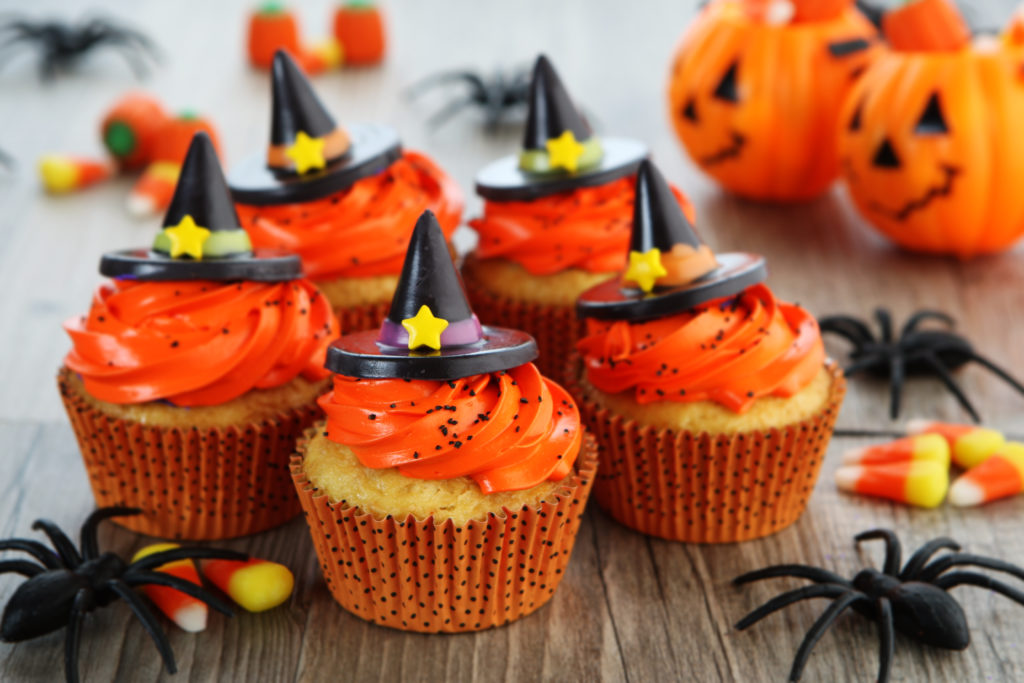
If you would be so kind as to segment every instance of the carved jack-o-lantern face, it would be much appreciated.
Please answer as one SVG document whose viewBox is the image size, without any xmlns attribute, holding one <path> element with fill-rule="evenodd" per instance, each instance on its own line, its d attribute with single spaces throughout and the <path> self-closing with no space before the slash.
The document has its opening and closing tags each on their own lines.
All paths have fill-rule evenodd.
<svg viewBox="0 0 1024 683">
<path fill-rule="evenodd" d="M 759 199 L 788 200 L 810 198 L 822 192 L 839 173 L 834 151 L 834 136 L 840 105 L 855 76 L 863 71 L 874 53 L 874 29 L 867 20 L 844 2 L 833 2 L 832 15 L 821 18 L 822 5 L 814 0 L 798 0 L 784 4 L 796 6 L 797 16 L 781 24 L 771 22 L 772 14 L 754 0 L 717 0 L 708 6 L 689 29 L 677 53 L 669 85 L 670 113 L 675 129 L 693 159 L 706 172 L 735 193 Z M 804 3 L 816 10 L 813 20 L 799 21 L 799 13 Z"/>
<path fill-rule="evenodd" d="M 970 256 L 1007 247 L 1024 231 L 1024 197 L 1018 188 L 1024 176 L 1024 140 L 1015 131 L 1024 117 L 1024 50 L 990 40 L 949 50 L 893 51 L 882 56 L 863 76 L 849 96 L 841 116 L 840 153 L 843 172 L 851 194 L 864 216 L 893 240 L 911 249 Z"/>
</svg>

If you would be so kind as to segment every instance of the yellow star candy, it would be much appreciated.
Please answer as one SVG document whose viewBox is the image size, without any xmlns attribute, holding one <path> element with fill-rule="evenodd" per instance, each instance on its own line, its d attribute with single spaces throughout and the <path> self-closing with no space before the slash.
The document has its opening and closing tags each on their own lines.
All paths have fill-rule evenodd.
<svg viewBox="0 0 1024 683">
<path fill-rule="evenodd" d="M 645 252 L 629 251 L 629 265 L 623 277 L 624 280 L 636 282 L 644 292 L 651 292 L 658 278 L 668 274 L 660 259 L 660 250 L 656 247 Z"/>
<path fill-rule="evenodd" d="M 294 144 L 287 148 L 286 155 L 294 161 L 298 173 L 303 174 L 310 170 L 321 169 L 326 166 L 326 161 L 323 155 L 323 150 L 325 142 L 322 138 L 311 137 L 303 131 L 298 131 Z"/>
<path fill-rule="evenodd" d="M 440 337 L 441 333 L 450 324 L 446 319 L 435 317 L 428 305 L 422 305 L 415 317 L 404 319 L 401 324 L 409 333 L 408 349 L 414 349 L 423 346 L 438 350 L 442 347 Z"/>
<path fill-rule="evenodd" d="M 565 130 L 559 137 L 547 140 L 546 145 L 549 156 L 549 164 L 551 168 L 563 168 L 571 172 L 576 172 L 578 168 L 578 162 L 584 152 L 584 146 L 577 141 L 571 130 Z"/>
<path fill-rule="evenodd" d="M 210 231 L 206 228 L 197 226 L 191 215 L 186 214 L 176 226 L 165 228 L 164 232 L 170 241 L 170 255 L 173 259 L 186 254 L 197 260 L 201 260 L 203 255 L 203 245 L 210 235 Z"/>
</svg>

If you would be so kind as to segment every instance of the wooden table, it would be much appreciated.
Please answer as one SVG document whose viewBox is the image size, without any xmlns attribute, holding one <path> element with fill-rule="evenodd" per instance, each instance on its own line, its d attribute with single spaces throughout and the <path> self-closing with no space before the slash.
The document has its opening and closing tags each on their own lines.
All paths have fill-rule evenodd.
<svg viewBox="0 0 1024 683">
<path fill-rule="evenodd" d="M 511 626 L 476 634 L 452 636 L 406 634 L 367 624 L 338 608 L 324 586 L 303 521 L 251 538 L 224 544 L 288 564 L 298 579 L 290 604 L 263 615 L 211 616 L 209 629 L 199 637 L 168 627 L 182 680 L 671 680 L 783 680 L 804 632 L 822 610 L 822 602 L 799 604 L 740 634 L 730 625 L 776 592 L 796 584 L 782 581 L 737 590 L 729 580 L 740 572 L 776 562 L 807 562 L 849 575 L 866 564 L 880 564 L 880 547 L 854 550 L 852 535 L 875 526 L 893 527 L 911 548 L 936 535 L 951 535 L 978 553 L 1024 563 L 1023 497 L 972 510 L 917 510 L 838 494 L 831 479 L 841 451 L 863 441 L 835 438 L 809 509 L 797 524 L 767 539 L 716 547 L 663 542 L 632 533 L 592 507 L 586 515 L 567 576 L 549 606 Z M 527 64 L 539 49 L 548 52 L 601 130 L 648 140 L 665 175 L 682 186 L 695 203 L 702 233 L 715 248 L 742 248 L 767 255 L 773 290 L 821 315 L 840 311 L 867 317 L 876 306 L 888 306 L 899 319 L 924 305 L 948 310 L 984 353 L 1024 376 L 1024 347 L 1015 335 L 1024 305 L 1024 258 L 1020 250 L 967 263 L 911 255 L 896 250 L 863 225 L 840 188 L 802 207 L 765 206 L 721 194 L 681 153 L 665 119 L 664 85 L 671 50 L 695 8 L 695 2 L 519 2 L 497 5 L 464 0 L 402 1 L 391 6 L 391 51 L 385 67 L 324 75 L 315 81 L 325 101 L 343 120 L 379 120 L 398 125 L 409 147 L 429 150 L 467 189 L 481 164 L 518 146 L 517 128 L 485 138 L 472 111 L 433 131 L 423 124 L 442 96 L 412 104 L 401 98 L 402 87 L 441 68 Z M 19 171 L 0 179 L 0 438 L 0 537 L 31 535 L 30 522 L 41 515 L 75 530 L 94 505 L 53 376 L 69 346 L 60 321 L 86 310 L 102 251 L 148 243 L 158 222 L 129 220 L 122 206 L 132 181 L 123 179 L 71 198 L 47 199 L 38 188 L 32 164 L 44 151 L 98 152 L 97 123 L 103 109 L 133 82 L 125 65 L 109 52 L 95 56 L 78 74 L 39 86 L 27 57 L 15 58 L 0 71 L 0 146 L 20 160 Z M 167 52 L 166 63 L 144 85 L 176 108 L 195 107 L 218 123 L 227 157 L 234 161 L 264 142 L 269 118 L 267 78 L 248 69 L 243 59 L 245 2 L 191 3 L 97 2 L 150 32 Z M 896 680 L 1019 680 L 1024 678 L 1023 610 L 1007 600 L 978 588 L 958 588 L 975 636 L 972 648 L 962 653 L 927 650 L 899 636 L 894 666 Z M 145 633 L 123 605 L 91 615 L 82 646 L 83 678 L 88 681 L 169 679 Z M 806 680 L 869 680 L 876 671 L 877 638 L 873 624 L 847 615 L 819 644 L 807 667 Z M 15 646 L 0 644 L 0 680 L 51 681 L 61 676 L 63 633 Z M 1024 399 L 978 368 L 957 375 L 991 426 L 1021 432 Z M 890 428 L 883 384 L 854 380 L 839 420 L 842 427 Z M 907 415 L 961 421 L 966 418 L 936 380 L 911 383 L 904 396 Z M 111 526 L 101 533 L 102 545 L 126 556 L 150 540 Z M 307 35 L 325 34 L 332 2 L 316 0 L 301 9 Z M 979 25 L 999 25 L 1013 3 L 1001 0 L 982 10 Z M 31 14 L 69 15 L 57 0 L 34 1 Z M 20 577 L 0 578 L 0 595 L 7 599 Z M 475 215 L 480 203 L 471 197 L 466 215 Z"/>
</svg>

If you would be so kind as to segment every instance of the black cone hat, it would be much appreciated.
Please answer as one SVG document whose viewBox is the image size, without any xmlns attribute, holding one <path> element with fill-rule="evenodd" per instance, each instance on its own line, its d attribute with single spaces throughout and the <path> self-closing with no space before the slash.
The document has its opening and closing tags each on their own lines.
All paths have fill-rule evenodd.
<svg viewBox="0 0 1024 683">
<path fill-rule="evenodd" d="M 272 101 L 270 145 L 266 151 L 249 156 L 231 171 L 228 180 L 234 201 L 251 205 L 270 205 L 312 201 L 346 189 L 359 180 L 380 173 L 402 156 L 401 143 L 396 130 L 386 125 L 363 123 L 340 127 L 319 98 L 306 76 L 290 55 L 283 48 L 275 53 L 271 71 L 272 85 Z"/>
<path fill-rule="evenodd" d="M 461 280 L 454 266 L 442 231 L 435 215 L 427 209 L 419 218 L 413 232 L 397 287 L 389 310 L 388 319 L 399 326 L 403 320 L 414 317 L 424 305 L 429 307 L 434 316 L 453 322 L 472 319 L 473 313 L 467 300 Z"/>
<path fill-rule="evenodd" d="M 482 169 L 476 177 L 476 191 L 485 199 L 497 201 L 527 201 L 579 188 L 605 184 L 633 174 L 648 152 L 646 146 L 638 141 L 619 138 L 598 138 L 577 108 L 549 59 L 539 54 L 535 63 L 529 88 L 529 109 L 521 153 L 501 158 Z"/>
<path fill-rule="evenodd" d="M 301 277 L 301 264 L 298 256 L 272 251 L 254 252 L 248 234 L 242 229 L 212 142 L 205 132 L 199 131 L 192 139 L 162 228 L 150 249 L 135 249 L 104 254 L 99 265 L 101 274 L 112 277 L 159 281 L 207 279 L 221 281 L 232 280 L 283 281 Z"/>
<path fill-rule="evenodd" d="M 547 140 L 559 137 L 567 130 L 572 132 L 576 140 L 581 142 L 592 138 L 591 128 L 576 108 L 556 71 L 547 57 L 542 54 L 536 59 L 529 91 L 529 109 L 523 143 L 523 149 L 546 149 Z"/>
<path fill-rule="evenodd" d="M 428 210 L 421 215 L 413 231 L 400 278 L 389 312 L 380 329 L 352 333 L 339 338 L 329 348 L 325 366 L 333 372 L 352 377 L 451 380 L 471 375 L 505 370 L 533 360 L 538 354 L 536 343 L 530 335 L 520 331 L 480 325 L 467 300 L 461 279 L 453 263 L 441 229 L 434 214 Z"/>
<path fill-rule="evenodd" d="M 214 147 L 206 132 L 200 131 L 192 139 L 180 172 L 176 188 L 163 222 L 164 228 L 177 225 L 189 214 L 196 224 L 212 231 L 240 230 L 241 226 Z"/>
<path fill-rule="evenodd" d="M 665 178 L 651 161 L 645 160 L 639 167 L 636 177 L 633 222 L 630 250 L 643 253 L 657 247 L 662 252 L 669 252 L 677 244 L 685 244 L 698 249 L 702 244 L 692 224 L 680 208 L 677 200 Z"/>
<path fill-rule="evenodd" d="M 701 241 L 664 177 L 650 161 L 644 161 L 637 172 L 633 222 L 628 267 L 624 274 L 588 289 L 577 299 L 577 313 L 583 318 L 641 321 L 678 314 L 716 299 L 740 294 L 746 288 L 764 281 L 767 276 L 764 259 L 759 255 L 739 252 L 714 255 Z"/>
<path fill-rule="evenodd" d="M 335 121 L 319 99 L 308 79 L 286 50 L 278 50 L 274 55 L 271 71 L 272 89 L 272 102 L 271 145 L 287 145 L 293 143 L 299 132 L 303 132 L 312 137 L 323 137 L 337 129 Z"/>
</svg>

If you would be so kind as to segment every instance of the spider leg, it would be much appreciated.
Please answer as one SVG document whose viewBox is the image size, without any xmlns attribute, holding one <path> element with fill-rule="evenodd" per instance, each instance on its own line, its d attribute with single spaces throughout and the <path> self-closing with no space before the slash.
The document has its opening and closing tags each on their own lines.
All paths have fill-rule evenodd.
<svg viewBox="0 0 1024 683">
<path fill-rule="evenodd" d="M 888 598 L 882 597 L 875 602 L 878 612 L 879 635 L 880 639 L 879 666 L 877 679 L 878 683 L 887 683 L 890 677 L 892 660 L 894 652 L 894 623 L 891 603 Z"/>
<path fill-rule="evenodd" d="M 430 127 L 435 128 L 439 127 L 451 119 L 457 113 L 474 102 L 475 98 L 472 94 L 452 101 L 433 114 L 428 118 L 427 123 Z"/>
<path fill-rule="evenodd" d="M 991 361 L 975 352 L 971 352 L 968 356 L 970 359 L 980 364 L 992 372 L 1012 386 L 1018 393 L 1024 394 L 1024 385 L 1002 368 L 998 366 Z"/>
<path fill-rule="evenodd" d="M 867 325 L 862 321 L 850 316 L 838 315 L 823 317 L 819 322 L 819 329 L 823 332 L 829 332 L 837 334 L 857 345 L 874 341 L 874 337 Z"/>
<path fill-rule="evenodd" d="M 835 598 L 849 594 L 860 595 L 847 586 L 840 586 L 828 584 L 817 584 L 792 590 L 779 595 L 752 611 L 735 624 L 736 630 L 744 630 L 773 613 L 794 603 L 804 600 L 824 597 Z"/>
<path fill-rule="evenodd" d="M 958 552 L 962 547 L 955 541 L 946 537 L 941 537 L 929 541 L 916 551 L 909 559 L 900 573 L 899 577 L 901 581 L 905 582 L 916 578 L 929 559 L 940 549 L 950 549 Z"/>
<path fill-rule="evenodd" d="M 934 585 L 944 590 L 948 590 L 959 585 L 971 585 L 986 588 L 1002 595 L 1024 606 L 1024 592 L 1003 583 L 991 577 L 973 572 L 953 572 L 939 577 L 935 580 Z"/>
<path fill-rule="evenodd" d="M 81 626 L 84 615 L 92 608 L 92 592 L 86 588 L 82 588 L 76 593 L 67 627 L 64 654 L 65 674 L 67 683 L 75 683 L 79 682 L 78 657 L 80 646 Z"/>
<path fill-rule="evenodd" d="M 893 339 L 892 328 L 892 321 L 891 316 L 888 310 L 881 308 L 877 308 L 874 313 L 879 324 L 881 341 L 887 344 L 892 343 Z"/>
<path fill-rule="evenodd" d="M 914 313 L 905 323 L 900 333 L 900 338 L 909 333 L 914 331 L 921 322 L 927 319 L 935 319 L 940 321 L 951 327 L 955 326 L 955 322 L 951 316 L 941 311 L 926 309 Z"/>
<path fill-rule="evenodd" d="M 895 419 L 898 417 L 901 403 L 901 395 L 905 374 L 904 358 L 897 354 L 893 354 L 890 359 L 890 418 Z"/>
<path fill-rule="evenodd" d="M 46 519 L 37 519 L 32 526 L 32 530 L 42 530 L 50 540 L 59 555 L 66 566 L 71 567 L 76 567 L 82 563 L 82 558 L 72 542 L 62 530 L 51 521 Z"/>
<path fill-rule="evenodd" d="M 153 569 L 169 562 L 187 559 L 223 559 L 244 561 L 250 559 L 247 554 L 229 550 L 208 548 L 192 546 L 185 546 L 169 550 L 153 553 L 129 565 L 128 570 L 135 573 L 142 571 Z"/>
<path fill-rule="evenodd" d="M 0 542 L 0 551 L 7 550 L 19 550 L 30 554 L 37 559 L 48 569 L 56 569 L 62 567 L 61 560 L 59 556 L 41 543 L 37 541 L 26 539 L 7 539 Z"/>
<path fill-rule="evenodd" d="M 795 577 L 808 579 L 818 583 L 832 583 L 852 587 L 849 581 L 834 573 L 821 568 L 796 564 L 782 564 L 768 567 L 746 573 L 733 579 L 734 585 L 740 585 L 769 578 L 784 577 Z"/>
<path fill-rule="evenodd" d="M 800 677 L 813 648 L 824 633 L 834 622 L 838 616 L 855 602 L 865 599 L 862 593 L 849 592 L 836 600 L 825 610 L 808 631 L 797 652 L 789 677 L 789 681 L 798 681 Z"/>
<path fill-rule="evenodd" d="M 884 539 L 886 547 L 886 551 L 883 569 L 884 573 L 891 576 L 897 576 L 900 570 L 901 558 L 901 546 L 895 533 L 888 529 L 879 528 L 866 531 L 856 535 L 854 539 L 857 544 L 866 540 Z"/>
<path fill-rule="evenodd" d="M 138 508 L 115 506 L 96 509 L 91 513 L 81 527 L 80 536 L 80 546 L 85 560 L 94 559 L 98 556 L 98 544 L 97 531 L 99 523 L 106 519 L 121 516 L 132 516 L 141 514 L 142 510 Z"/>
<path fill-rule="evenodd" d="M 468 84 L 474 94 L 482 94 L 485 90 L 485 84 L 478 74 L 468 71 L 450 71 L 430 75 L 412 84 L 405 89 L 406 97 L 414 99 L 426 92 L 439 86 L 450 83 L 463 82 Z"/>
<path fill-rule="evenodd" d="M 848 366 L 844 368 L 844 374 L 848 377 L 863 371 L 869 369 L 873 366 L 877 365 L 885 360 L 885 356 L 877 353 L 870 353 L 865 355 L 857 357 L 851 356 L 852 361 Z"/>
<path fill-rule="evenodd" d="M 953 553 L 941 557 L 922 569 L 916 580 L 927 582 L 933 582 L 941 573 L 954 566 L 976 566 L 1003 572 L 1024 580 L 1024 569 L 1010 563 L 994 558 L 966 553 Z"/>
<path fill-rule="evenodd" d="M 0 574 L 9 573 L 17 573 L 30 578 L 47 570 L 43 567 L 28 560 L 9 560 L 7 561 L 0 561 Z"/>
<path fill-rule="evenodd" d="M 980 423 L 980 417 L 962 390 L 952 377 L 948 370 L 934 353 L 929 352 L 925 352 L 920 355 L 920 358 L 933 368 L 940 379 L 953 394 L 964 409 L 972 418 L 975 423 Z"/>
<path fill-rule="evenodd" d="M 166 636 L 152 612 L 141 599 L 137 593 L 117 578 L 107 581 L 106 586 L 127 602 L 131 610 L 140 621 L 154 642 L 164 662 L 167 671 L 172 674 L 176 673 L 176 664 L 172 649 Z"/>
<path fill-rule="evenodd" d="M 180 578 L 168 574 L 142 571 L 138 572 L 129 571 L 122 575 L 121 580 L 126 584 L 133 587 L 149 584 L 168 586 L 202 601 L 227 616 L 232 616 L 233 612 L 230 605 L 207 591 L 200 586 Z"/>
</svg>

